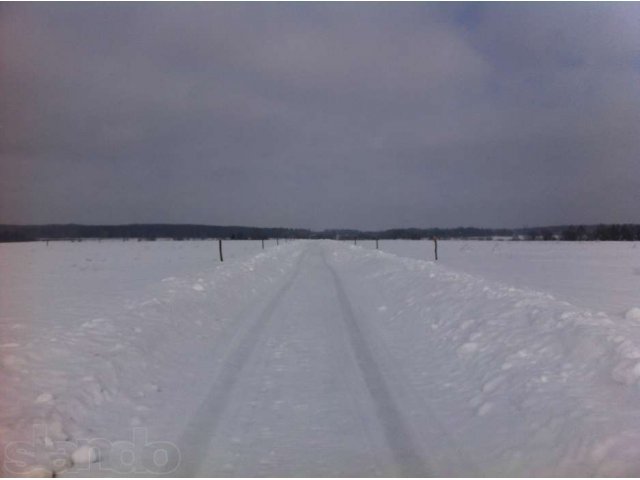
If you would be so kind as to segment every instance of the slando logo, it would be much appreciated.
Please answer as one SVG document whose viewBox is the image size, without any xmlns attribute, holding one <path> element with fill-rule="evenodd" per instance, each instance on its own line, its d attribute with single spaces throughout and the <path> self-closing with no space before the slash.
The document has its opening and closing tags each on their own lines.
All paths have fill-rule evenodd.
<svg viewBox="0 0 640 480">
<path fill-rule="evenodd" d="M 53 475 L 73 467 L 75 472 L 86 472 L 101 473 L 107 475 L 166 475 L 176 471 L 180 464 L 181 454 L 177 446 L 169 441 L 149 441 L 147 428 L 138 427 L 133 429 L 131 439 L 112 441 L 100 438 L 65 440 L 53 440 L 49 434 L 47 425 L 35 425 L 32 430 L 32 437 L 30 441 L 13 441 L 6 444 L 4 451 L 3 471 L 10 476 L 37 476 L 42 476 L 48 472 Z"/>
</svg>

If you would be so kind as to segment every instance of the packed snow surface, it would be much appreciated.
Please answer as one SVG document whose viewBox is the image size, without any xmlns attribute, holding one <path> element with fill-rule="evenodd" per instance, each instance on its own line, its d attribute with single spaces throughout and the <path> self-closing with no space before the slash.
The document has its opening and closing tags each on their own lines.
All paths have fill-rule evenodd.
<svg viewBox="0 0 640 480">
<path fill-rule="evenodd" d="M 218 262 L 216 242 L 61 242 L 0 245 L 0 458 L 4 475 L 58 476 L 170 474 L 188 476 L 473 476 L 640 475 L 640 324 L 637 313 L 640 302 L 612 272 L 612 265 L 633 282 L 639 253 L 628 244 L 544 244 L 543 264 L 562 278 L 544 282 L 551 275 L 537 263 L 537 245 L 522 242 L 498 267 L 483 263 L 488 242 L 441 243 L 439 263 L 414 253 L 429 242 L 381 242 L 380 249 L 334 241 L 268 242 L 263 252 L 259 242 L 225 242 L 225 263 Z M 603 285 L 615 299 L 608 302 L 576 293 L 589 291 L 585 277 L 572 279 L 557 263 L 588 262 L 592 273 L 612 280 Z M 464 254 L 463 246 L 485 250 L 477 256 Z M 532 280 L 515 274 L 537 270 Z"/>
</svg>

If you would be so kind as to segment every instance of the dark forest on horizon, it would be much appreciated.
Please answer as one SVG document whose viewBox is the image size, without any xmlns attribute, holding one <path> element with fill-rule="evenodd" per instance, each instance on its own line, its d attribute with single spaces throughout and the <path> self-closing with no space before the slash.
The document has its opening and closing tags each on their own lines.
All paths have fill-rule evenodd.
<svg viewBox="0 0 640 480">
<path fill-rule="evenodd" d="M 154 240 L 159 239 L 185 240 L 202 239 L 254 240 L 279 238 L 302 239 L 354 239 L 363 240 L 386 239 L 427 239 L 435 237 L 439 239 L 489 239 L 497 237 L 514 240 L 531 240 L 598 241 L 640 241 L 640 224 L 576 225 L 554 226 L 511 229 L 500 229 L 465 227 L 451 228 L 402 228 L 377 231 L 364 231 L 353 229 L 332 229 L 317 231 L 307 229 L 201 225 L 195 224 L 150 224 L 104 225 L 54 224 L 51 225 L 0 225 L 0 242 L 23 242 L 47 240 L 122 239 Z"/>
</svg>

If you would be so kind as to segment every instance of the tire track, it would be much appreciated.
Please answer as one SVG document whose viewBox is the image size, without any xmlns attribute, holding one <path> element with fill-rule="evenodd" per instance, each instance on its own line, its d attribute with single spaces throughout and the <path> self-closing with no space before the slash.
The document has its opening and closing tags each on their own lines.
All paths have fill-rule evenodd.
<svg viewBox="0 0 640 480">
<path fill-rule="evenodd" d="M 384 432 L 389 450 L 390 450 L 398 471 L 398 476 L 415 477 L 423 477 L 430 476 L 430 470 L 422 454 L 422 449 L 414 437 L 408 424 L 396 402 L 389 386 L 359 324 L 341 281 L 338 275 L 322 254 L 322 260 L 333 278 L 333 282 L 345 326 L 356 362 L 375 408 L 377 415 L 377 420 L 381 425 Z"/>
<path fill-rule="evenodd" d="M 286 294 L 295 282 L 301 270 L 301 265 L 307 255 L 303 252 L 297 262 L 294 271 L 289 278 L 261 310 L 253 321 L 239 331 L 230 342 L 230 346 L 219 367 L 209 393 L 188 424 L 179 442 L 182 448 L 179 468 L 170 476 L 191 477 L 197 473 L 202 460 L 206 457 L 217 428 L 228 406 L 230 397 L 235 385 L 242 377 L 242 372 L 250 357 L 271 321 L 273 314 Z"/>
<path fill-rule="evenodd" d="M 334 279 L 340 302 L 345 308 L 344 322 L 351 325 L 350 340 L 355 339 L 354 351 L 362 345 L 368 351 L 370 359 L 360 356 L 361 361 L 373 361 L 377 374 L 386 385 L 387 393 L 394 399 L 398 415 L 405 418 L 404 422 L 417 450 L 429 469 L 431 475 L 442 477 L 466 477 L 471 476 L 480 477 L 488 475 L 477 464 L 470 453 L 463 446 L 463 442 L 456 438 L 441 420 L 428 399 L 413 388 L 401 365 L 397 364 L 395 358 L 388 350 L 375 325 L 362 322 L 355 313 L 346 290 L 339 275 L 323 254 L 323 260 Z"/>
</svg>

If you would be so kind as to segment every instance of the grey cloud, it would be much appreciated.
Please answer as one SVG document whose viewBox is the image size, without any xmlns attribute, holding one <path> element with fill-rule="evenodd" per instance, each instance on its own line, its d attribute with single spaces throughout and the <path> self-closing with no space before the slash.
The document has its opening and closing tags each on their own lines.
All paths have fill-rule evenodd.
<svg viewBox="0 0 640 480">
<path fill-rule="evenodd" d="M 3 4 L 0 8 L 0 90 L 0 147 L 0 222 L 185 222 L 323 227 L 388 228 L 398 226 L 513 226 L 556 223 L 640 221 L 637 210 L 640 175 L 638 126 L 640 118 L 638 6 L 631 4 Z"/>
</svg>

